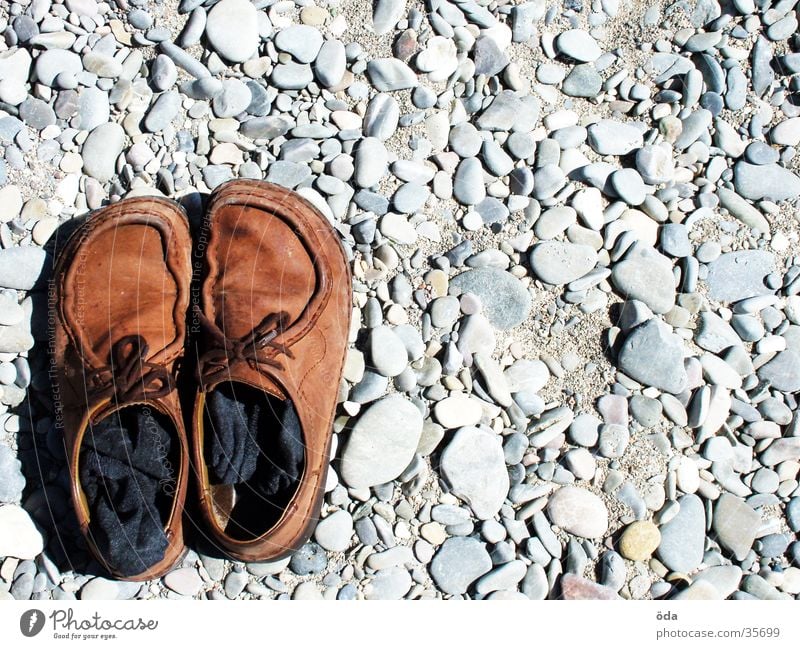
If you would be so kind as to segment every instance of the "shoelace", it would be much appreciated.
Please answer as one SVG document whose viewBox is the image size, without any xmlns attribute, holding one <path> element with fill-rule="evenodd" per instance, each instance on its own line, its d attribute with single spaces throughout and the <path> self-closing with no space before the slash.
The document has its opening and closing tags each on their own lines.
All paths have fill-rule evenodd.
<svg viewBox="0 0 800 649">
<path fill-rule="evenodd" d="M 216 344 L 200 355 L 197 369 L 198 379 L 202 385 L 212 382 L 220 372 L 225 371 L 234 360 L 245 361 L 253 370 L 262 371 L 265 366 L 283 370 L 283 364 L 274 357 L 280 353 L 291 359 L 295 357 L 286 345 L 276 342 L 275 338 L 286 329 L 289 323 L 289 314 L 284 311 L 269 314 L 249 333 L 238 339 L 230 339 L 212 320 L 204 315 L 198 304 L 194 304 L 194 312 L 201 324 Z"/>
<path fill-rule="evenodd" d="M 146 361 L 150 347 L 141 335 L 133 334 L 121 338 L 113 344 L 109 356 L 109 365 L 94 369 L 87 374 L 87 383 L 91 386 L 92 394 L 96 399 L 114 398 L 117 403 L 152 400 L 168 395 L 172 389 L 169 373 L 165 366 Z"/>
</svg>

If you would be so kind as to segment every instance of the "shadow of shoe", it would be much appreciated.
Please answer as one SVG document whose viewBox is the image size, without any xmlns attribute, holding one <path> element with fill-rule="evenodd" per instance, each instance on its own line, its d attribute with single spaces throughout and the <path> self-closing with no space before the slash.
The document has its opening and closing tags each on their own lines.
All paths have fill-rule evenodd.
<svg viewBox="0 0 800 649">
<path fill-rule="evenodd" d="M 21 504 L 39 527 L 45 539 L 45 554 L 59 572 L 88 572 L 98 567 L 89 554 L 72 509 L 64 445 L 56 419 L 56 394 L 54 388 L 55 377 L 51 370 L 50 343 L 53 323 L 50 312 L 54 294 L 52 283 L 53 261 L 70 236 L 89 217 L 85 216 L 66 221 L 57 228 L 44 247 L 48 256 L 37 281 L 26 297 L 31 303 L 31 331 L 35 344 L 27 353 L 31 379 L 23 400 L 11 409 L 19 416 L 18 455 L 26 484 Z"/>
</svg>

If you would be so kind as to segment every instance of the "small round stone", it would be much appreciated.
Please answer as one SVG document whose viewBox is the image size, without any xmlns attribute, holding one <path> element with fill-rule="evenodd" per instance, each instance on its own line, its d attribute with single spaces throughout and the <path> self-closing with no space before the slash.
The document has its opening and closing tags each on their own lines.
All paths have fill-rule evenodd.
<svg viewBox="0 0 800 649">
<path fill-rule="evenodd" d="M 327 557 L 325 552 L 319 544 L 312 542 L 308 542 L 292 555 L 289 566 L 292 571 L 299 576 L 303 576 L 317 574 L 323 571 L 327 565 Z"/>
<path fill-rule="evenodd" d="M 649 521 L 636 521 L 626 527 L 620 538 L 619 545 L 619 550 L 623 557 L 635 561 L 647 561 L 652 555 L 658 547 L 661 540 L 661 535 L 657 526 Z"/>
</svg>

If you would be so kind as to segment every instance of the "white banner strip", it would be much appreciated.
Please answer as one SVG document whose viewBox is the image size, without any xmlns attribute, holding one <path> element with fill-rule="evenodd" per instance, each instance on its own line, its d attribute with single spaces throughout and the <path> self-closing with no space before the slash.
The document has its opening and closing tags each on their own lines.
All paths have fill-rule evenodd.
<svg viewBox="0 0 800 649">
<path fill-rule="evenodd" d="M 743 602 L 664 601 L 576 602 L 367 602 L 177 601 L 155 600 L 151 601 L 107 602 L 3 602 L 0 606 L 0 636 L 3 647 L 96 646 L 120 648 L 185 647 L 190 641 L 205 649 L 244 647 L 308 647 L 318 643 L 325 648 L 375 646 L 384 649 L 424 647 L 542 647 L 554 642 L 566 646 L 666 647 L 677 646 L 779 648 L 800 646 L 800 612 L 797 601 Z"/>
</svg>

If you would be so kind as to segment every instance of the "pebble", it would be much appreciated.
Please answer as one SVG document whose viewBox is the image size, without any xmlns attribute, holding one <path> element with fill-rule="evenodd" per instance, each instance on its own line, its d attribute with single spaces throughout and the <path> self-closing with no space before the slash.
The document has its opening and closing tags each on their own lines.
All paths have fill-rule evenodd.
<svg viewBox="0 0 800 649">
<path fill-rule="evenodd" d="M 364 589 L 365 599 L 370 600 L 399 600 L 403 598 L 412 586 L 412 579 L 407 570 L 399 567 L 391 567 L 376 572 L 372 579 Z"/>
<path fill-rule="evenodd" d="M 645 185 L 639 173 L 635 169 L 627 168 L 613 172 L 610 177 L 611 184 L 619 197 L 629 205 L 637 206 L 643 203 L 647 195 Z"/>
<path fill-rule="evenodd" d="M 634 561 L 647 561 L 657 549 L 661 540 L 661 535 L 657 526 L 649 521 L 637 521 L 627 526 L 620 537 L 619 544 L 619 550 L 621 555 L 627 559 Z"/>
<path fill-rule="evenodd" d="M 212 48 L 223 58 L 235 63 L 240 63 L 246 61 L 255 55 L 260 40 L 258 30 L 259 21 L 255 6 L 247 0 L 222 0 L 214 5 L 208 13 L 205 34 Z"/>
<path fill-rule="evenodd" d="M 475 64 L 475 74 L 480 75 L 493 76 L 499 74 L 508 64 L 508 59 L 502 51 L 495 40 L 488 36 L 483 36 L 476 39 L 472 52 L 473 60 Z"/>
<path fill-rule="evenodd" d="M 364 134 L 369 137 L 374 137 L 382 141 L 389 139 L 396 131 L 400 114 L 400 108 L 396 99 L 391 95 L 385 93 L 381 93 L 374 96 L 370 101 L 364 116 Z"/>
<path fill-rule="evenodd" d="M 705 279 L 710 299 L 722 302 L 736 302 L 760 295 L 768 295 L 774 292 L 765 285 L 766 277 L 776 269 L 776 260 L 774 255 L 766 251 L 756 250 L 744 250 L 723 254 L 708 264 L 708 273 Z"/>
<path fill-rule="evenodd" d="M 338 40 L 325 40 L 321 47 L 315 60 L 314 71 L 319 82 L 325 87 L 330 88 L 339 85 L 343 80 L 346 70 L 346 52 L 344 44 Z"/>
<path fill-rule="evenodd" d="M 386 148 L 378 138 L 372 137 L 366 137 L 359 143 L 354 162 L 354 179 L 358 187 L 369 188 L 375 185 L 388 172 L 388 154 Z"/>
<path fill-rule="evenodd" d="M 26 483 L 25 479 L 21 471 L 21 464 L 13 450 L 4 444 L 0 444 L 0 503 L 14 503 L 20 499 Z"/>
<path fill-rule="evenodd" d="M 465 594 L 473 583 L 492 569 L 492 562 L 484 544 L 477 540 L 469 537 L 453 537 L 447 539 L 434 556 L 430 566 L 430 573 L 438 588 L 445 593 L 452 595 L 460 595 Z"/>
<path fill-rule="evenodd" d="M 646 145 L 638 150 L 636 156 L 636 167 L 644 181 L 652 185 L 670 182 L 675 177 L 675 165 L 670 148 L 662 145 Z"/>
<path fill-rule="evenodd" d="M 48 258 L 47 253 L 41 248 L 34 246 L 22 246 L 0 250 L 0 287 L 4 288 L 22 290 L 29 290 L 34 287 L 45 269 Z"/>
<path fill-rule="evenodd" d="M 234 570 L 229 572 L 224 581 L 224 589 L 225 597 L 230 600 L 237 599 L 241 594 L 243 592 L 248 581 L 248 574 L 244 571 L 240 571 Z"/>
<path fill-rule="evenodd" d="M 160 95 L 153 104 L 147 114 L 143 123 L 145 129 L 153 133 L 161 131 L 168 126 L 177 115 L 180 108 L 181 101 L 179 93 L 173 90 Z"/>
<path fill-rule="evenodd" d="M 220 118 L 233 117 L 245 111 L 253 98 L 250 90 L 247 85 L 236 79 L 231 79 L 223 82 L 221 92 L 214 97 L 212 104 L 213 110 L 215 115 Z"/>
<path fill-rule="evenodd" d="M 577 97 L 590 98 L 595 97 L 600 93 L 603 81 L 601 76 L 591 64 L 582 64 L 574 67 L 564 80 L 561 87 L 562 92 L 571 97 Z"/>
<path fill-rule="evenodd" d="M 434 413 L 438 422 L 443 426 L 450 429 L 473 425 L 478 423 L 482 414 L 482 410 L 480 402 L 464 394 L 455 394 L 436 403 L 434 407 Z"/>
<path fill-rule="evenodd" d="M 153 63 L 150 76 L 152 82 L 155 88 L 159 91 L 164 91 L 169 89 L 174 85 L 177 80 L 177 69 L 173 61 L 167 56 L 163 54 L 159 54 Z"/>
<path fill-rule="evenodd" d="M 46 49 L 39 54 L 35 61 L 34 68 L 36 77 L 38 81 L 46 86 L 53 87 L 57 77 L 62 76 L 77 75 L 82 71 L 83 67 L 81 59 L 78 55 L 73 52 L 62 49 Z"/>
<path fill-rule="evenodd" d="M 374 32 L 379 35 L 384 34 L 393 29 L 403 16 L 406 10 L 406 0 L 378 0 L 373 4 L 372 19 L 372 24 Z"/>
<path fill-rule="evenodd" d="M 669 331 L 668 326 L 653 318 L 632 330 L 625 340 L 618 355 L 618 365 L 627 375 L 639 382 L 677 395 L 687 387 L 688 379 L 684 366 L 684 349 L 680 338 Z"/>
<path fill-rule="evenodd" d="M 446 80 L 458 67 L 457 49 L 455 43 L 451 40 L 442 36 L 434 36 L 428 40 L 426 47 L 417 57 L 415 62 L 418 70 L 427 73 L 428 79 L 432 82 L 440 82 Z"/>
<path fill-rule="evenodd" d="M 760 200 L 765 199 L 775 202 L 793 199 L 800 195 L 800 177 L 778 164 L 754 165 L 739 160 L 734 167 L 734 185 L 736 192 L 745 198 L 752 200 Z"/>
<path fill-rule="evenodd" d="M 462 273 L 451 279 L 450 285 L 462 293 L 472 293 L 478 296 L 483 306 L 483 312 L 494 327 L 503 330 L 507 330 L 518 325 L 527 317 L 531 307 L 531 298 L 529 293 L 515 277 L 506 271 L 494 268 L 479 268 Z"/>
<path fill-rule="evenodd" d="M 317 58 L 323 43 L 323 36 L 315 27 L 306 25 L 292 25 L 277 32 L 273 41 L 277 49 L 290 54 L 296 60 L 301 63 L 311 63 Z"/>
<path fill-rule="evenodd" d="M 120 593 L 117 582 L 101 577 L 95 577 L 87 582 L 80 590 L 80 600 L 114 600 L 118 598 Z"/>
<path fill-rule="evenodd" d="M 384 376 L 391 377 L 397 376 L 405 369 L 408 360 L 406 350 L 402 341 L 389 326 L 379 326 L 371 330 L 368 345 L 369 353 L 375 370 Z"/>
<path fill-rule="evenodd" d="M 293 554 L 290 560 L 289 567 L 296 575 L 303 576 L 317 574 L 323 571 L 327 565 L 327 558 L 325 552 L 317 543 L 311 542 L 307 542 L 298 550 Z"/>
<path fill-rule="evenodd" d="M 661 562 L 670 570 L 683 573 L 689 573 L 696 569 L 702 563 L 705 537 L 705 516 L 703 502 L 697 495 L 689 494 L 681 497 L 677 502 L 681 507 L 675 516 L 660 528 L 661 536 L 661 542 L 657 550 L 657 555 Z"/>
<path fill-rule="evenodd" d="M 454 437 L 441 454 L 441 470 L 444 478 L 450 486 L 454 494 L 469 504 L 476 517 L 482 520 L 490 519 L 498 513 L 504 502 L 509 489 L 509 479 L 506 469 L 503 450 L 499 440 L 494 434 L 475 427 L 464 427 L 459 429 Z"/>
<path fill-rule="evenodd" d="M 78 103 L 78 109 L 80 121 L 80 129 L 90 131 L 103 124 L 109 122 L 110 113 L 109 106 L 109 98 L 107 94 L 97 88 L 85 88 L 80 93 Z"/>
<path fill-rule="evenodd" d="M 598 59 L 603 52 L 593 37 L 587 32 L 580 29 L 571 29 L 560 34 L 556 40 L 556 45 L 560 53 L 574 60 L 584 62 L 592 62 Z"/>
<path fill-rule="evenodd" d="M 343 552 L 349 547 L 354 528 L 352 516 L 347 511 L 339 510 L 329 515 L 322 519 L 315 529 L 314 534 L 314 538 L 317 543 L 326 550 L 333 552 Z"/>
<path fill-rule="evenodd" d="M 533 194 L 536 199 L 541 200 L 550 198 L 563 188 L 567 180 L 566 176 L 559 166 L 552 164 L 546 164 L 534 172 L 534 185 Z"/>
<path fill-rule="evenodd" d="M 644 302 L 656 314 L 666 313 L 671 310 L 675 302 L 675 289 L 671 261 L 649 246 L 638 244 L 628 252 L 623 260 L 615 264 L 611 276 L 614 286 L 626 297 Z"/>
<path fill-rule="evenodd" d="M 630 124 L 605 119 L 588 126 L 588 142 L 592 149 L 602 155 L 625 155 L 643 146 L 643 136 L 641 131 Z"/>
<path fill-rule="evenodd" d="M 553 523 L 567 532 L 583 538 L 598 538 L 604 536 L 608 528 L 608 511 L 602 500 L 596 495 L 582 487 L 566 486 L 556 491 L 549 499 L 547 503 L 547 515 Z"/>
<path fill-rule="evenodd" d="M 480 163 L 477 158 L 471 157 L 461 161 L 456 171 L 453 183 L 453 193 L 456 199 L 461 203 L 465 205 L 474 205 L 481 202 L 486 196 L 486 192 L 483 180 L 483 171 Z"/>
<path fill-rule="evenodd" d="M 32 560 L 42 552 L 44 543 L 42 536 L 25 510 L 14 504 L 0 505 L 0 557 L 14 557 L 25 560 Z"/>
<path fill-rule="evenodd" d="M 388 482 L 398 477 L 409 464 L 418 445 L 422 431 L 423 420 L 420 412 L 411 402 L 399 395 L 389 395 L 372 405 L 360 415 L 342 452 L 341 459 L 341 475 L 348 485 L 354 488 L 370 487 Z"/>
<path fill-rule="evenodd" d="M 493 98 L 492 102 L 486 107 L 476 121 L 476 125 L 482 130 L 495 131 L 507 131 L 512 130 L 517 120 L 519 111 L 525 109 L 536 112 L 538 107 L 537 105 L 523 107 L 523 103 L 515 93 L 509 90 L 503 90 Z"/>
<path fill-rule="evenodd" d="M 196 569 L 189 567 L 174 570 L 164 576 L 163 580 L 166 586 L 180 595 L 191 596 L 197 595 L 203 587 L 203 582 Z"/>
<path fill-rule="evenodd" d="M 771 386 L 781 391 L 790 393 L 800 390 L 800 354 L 792 349 L 779 352 L 774 358 L 758 369 L 758 377 L 765 381 L 768 381 Z"/>
<path fill-rule="evenodd" d="M 277 87 L 283 90 L 300 90 L 305 88 L 313 81 L 313 73 L 311 65 L 289 61 L 291 62 L 277 64 L 273 69 L 270 77 L 273 84 Z"/>
<path fill-rule="evenodd" d="M 611 588 L 596 583 L 588 579 L 571 573 L 563 574 L 560 582 L 562 595 L 563 600 L 616 600 L 620 599 L 619 595 Z"/>
<path fill-rule="evenodd" d="M 394 58 L 380 58 L 370 60 L 367 65 L 367 71 L 370 81 L 375 89 L 381 92 L 392 92 L 416 87 L 418 84 L 417 76 L 409 66 L 402 61 Z"/>
<path fill-rule="evenodd" d="M 39 445 L 40 476 L 27 486 L 16 451 L 27 453 L 25 434 L 46 431 L 51 419 L 37 413 L 47 369 L 26 357 L 48 335 L 39 311 L 61 223 L 123 197 L 157 193 L 190 202 L 232 178 L 264 179 L 298 191 L 334 223 L 354 272 L 352 344 L 339 392 L 334 459 L 312 543 L 278 563 L 245 565 L 191 554 L 161 581 L 160 596 L 307 599 L 547 598 L 788 598 L 800 591 L 798 530 L 796 396 L 800 389 L 800 306 L 796 238 L 781 203 L 800 197 L 795 149 L 800 145 L 800 113 L 792 102 L 800 60 L 792 41 L 798 18 L 782 4 L 701 0 L 686 9 L 686 29 L 665 29 L 665 10 L 650 6 L 642 19 L 652 46 L 636 33 L 624 47 L 610 41 L 621 25 L 617 0 L 507 3 L 378 1 L 362 12 L 310 3 L 181 0 L 176 23 L 139 1 L 109 8 L 95 0 L 36 1 L 10 6 L 0 58 L 0 424 L 0 512 L 23 530 L 12 538 L 0 524 L 0 548 L 24 557 L 1 559 L 4 598 L 143 597 L 139 585 L 89 575 L 81 565 L 63 577 L 42 550 L 50 527 L 37 509 L 34 519 L 18 507 L 24 489 L 49 492 L 55 472 L 47 445 Z M 643 444 L 655 454 L 650 473 L 635 481 L 629 459 L 642 454 Z M 618 373 L 608 375 L 583 343 L 600 339 Z M 569 500 L 585 501 L 589 516 L 577 516 Z M 34 408 L 31 426 L 18 412 L 29 400 Z M 514 42 L 534 54 L 526 64 Z M 650 562 L 645 573 L 626 561 Z M 350 33 L 364 22 L 364 39 Z"/>
<path fill-rule="evenodd" d="M 558 241 L 545 241 L 534 246 L 530 256 L 531 267 L 536 276 L 547 284 L 558 285 L 567 284 L 585 275 L 595 267 L 598 257 L 596 251 L 590 246 Z"/>
</svg>

